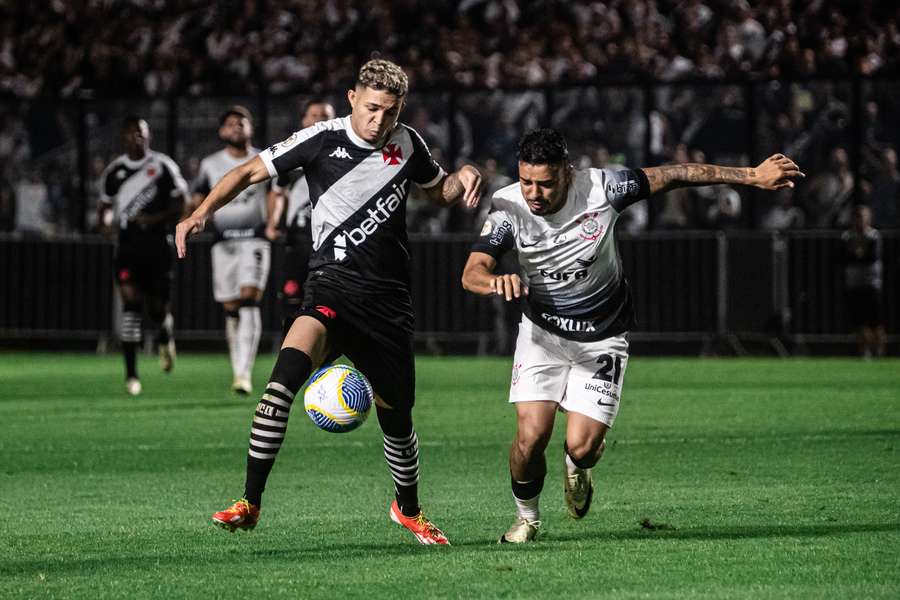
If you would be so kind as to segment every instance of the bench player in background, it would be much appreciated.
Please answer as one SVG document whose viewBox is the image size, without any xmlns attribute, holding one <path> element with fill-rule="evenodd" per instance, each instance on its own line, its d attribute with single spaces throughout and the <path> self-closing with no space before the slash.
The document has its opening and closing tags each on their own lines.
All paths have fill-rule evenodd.
<svg viewBox="0 0 900 600">
<path fill-rule="evenodd" d="M 790 159 L 778 153 L 755 168 L 736 168 L 699 164 L 682 164 L 632 170 L 574 169 L 569 162 L 565 140 L 558 131 L 545 129 L 525 133 L 518 146 L 519 181 L 494 193 L 491 210 L 465 266 L 462 282 L 466 289 L 480 295 L 500 295 L 508 301 L 524 296 L 523 314 L 516 343 L 509 400 L 517 409 L 517 432 L 509 453 L 512 492 L 518 516 L 499 542 L 523 543 L 533 540 L 540 526 L 539 499 L 546 473 L 545 449 L 550 439 L 557 409 L 567 412 L 564 494 L 570 515 L 579 520 L 588 513 L 593 493 L 591 470 L 603 454 L 605 433 L 613 424 L 619 408 L 623 379 L 629 355 L 627 333 L 633 325 L 632 300 L 617 249 L 613 228 L 620 213 L 634 202 L 674 188 L 715 184 L 746 184 L 770 190 L 794 186 L 792 179 L 804 176 Z M 498 259 L 507 251 L 517 250 L 520 273 L 495 275 Z"/>
<path fill-rule="evenodd" d="M 269 241 L 266 237 L 266 226 L 274 199 L 267 198 L 268 185 L 264 182 L 248 186 L 228 206 L 217 212 L 213 221 L 217 239 L 212 248 L 212 273 L 214 299 L 222 304 L 225 315 L 226 335 L 233 374 L 232 390 L 240 394 L 250 394 L 252 390 L 251 377 L 262 329 L 260 305 L 270 270 L 271 250 Z M 236 105 L 228 108 L 220 117 L 219 137 L 226 144 L 223 149 L 206 157 L 201 161 L 197 177 L 193 183 L 192 207 L 198 206 L 214 186 L 232 169 L 258 154 L 259 150 L 251 145 L 253 130 L 251 113 L 245 107 Z"/>
<path fill-rule="evenodd" d="M 114 267 L 116 280 L 123 305 L 120 333 L 126 373 L 126 389 L 130 395 L 140 395 L 142 387 L 138 374 L 136 357 L 142 334 L 142 319 L 145 309 L 156 332 L 156 342 L 163 371 L 168 373 L 173 369 L 175 357 L 174 324 L 170 303 L 173 261 L 171 236 L 175 222 L 183 211 L 188 198 L 187 185 L 176 163 L 166 155 L 149 149 L 150 131 L 146 121 L 137 116 L 129 116 L 124 121 L 122 130 L 125 152 L 110 163 L 101 175 L 100 184 L 99 224 L 118 230 Z"/>
<path fill-rule="evenodd" d="M 409 530 L 421 544 L 448 544 L 445 534 L 422 514 L 418 496 L 419 465 L 417 436 L 411 419 L 415 396 L 415 374 L 409 252 L 405 218 L 407 200 L 412 183 L 418 185 L 436 203 L 445 207 L 462 198 L 470 208 L 478 205 L 482 176 L 468 165 L 449 175 L 434 161 L 417 131 L 397 121 L 408 91 L 408 77 L 394 62 L 374 59 L 361 66 L 354 88 L 347 92 L 352 113 L 347 117 L 325 121 L 297 132 L 227 174 L 192 215 L 175 228 L 179 256 L 184 256 L 186 237 L 204 228 L 205 221 L 246 187 L 303 167 L 309 188 L 312 211 L 313 252 L 302 305 L 287 334 L 251 426 L 244 497 L 230 507 L 213 515 L 213 523 L 230 530 L 256 527 L 263 490 L 283 440 L 294 397 L 315 368 L 345 354 L 370 381 L 376 394 L 376 413 L 383 435 L 384 455 L 393 479 L 395 496 L 389 508 L 389 518 Z"/>
<path fill-rule="evenodd" d="M 279 234 L 280 225 L 284 216 L 285 246 L 284 261 L 280 275 L 283 325 L 284 331 L 288 330 L 296 312 L 302 303 L 304 285 L 308 272 L 308 264 L 312 249 L 310 193 L 303 169 L 298 169 L 277 177 L 270 192 L 274 197 L 273 209 L 270 215 L 266 235 L 270 239 L 275 239 Z M 300 117 L 300 128 L 305 129 L 319 122 L 335 119 L 335 110 L 331 104 L 319 98 L 312 98 L 304 104 Z"/>
</svg>

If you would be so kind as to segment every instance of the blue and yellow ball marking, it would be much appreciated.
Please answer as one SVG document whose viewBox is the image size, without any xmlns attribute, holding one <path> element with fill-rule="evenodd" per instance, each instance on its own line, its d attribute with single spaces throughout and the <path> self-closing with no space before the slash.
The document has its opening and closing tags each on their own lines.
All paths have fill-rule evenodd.
<svg viewBox="0 0 900 600">
<path fill-rule="evenodd" d="M 313 376 L 304 395 L 304 403 L 306 412 L 317 426 L 325 431 L 341 433 L 350 431 L 360 426 L 367 417 L 374 399 L 372 386 L 360 371 L 345 365 L 334 365 L 319 369 Z M 336 376 L 337 382 L 333 381 Z"/>
</svg>

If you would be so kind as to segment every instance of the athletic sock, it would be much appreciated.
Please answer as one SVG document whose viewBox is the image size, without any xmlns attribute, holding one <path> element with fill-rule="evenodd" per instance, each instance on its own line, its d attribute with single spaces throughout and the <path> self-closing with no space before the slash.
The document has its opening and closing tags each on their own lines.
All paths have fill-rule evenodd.
<svg viewBox="0 0 900 600">
<path fill-rule="evenodd" d="M 384 435 L 383 440 L 384 454 L 395 484 L 396 498 L 403 514 L 408 517 L 415 516 L 420 512 L 417 493 L 418 473 L 419 466 L 418 457 L 418 440 L 414 429 L 408 436 L 400 438 Z"/>
<path fill-rule="evenodd" d="M 574 459 L 569 453 L 567 443 L 564 443 L 565 462 L 568 470 L 570 473 L 576 470 L 579 470 L 583 471 L 591 468 L 595 465 L 589 465 L 584 459 L 578 460 Z M 601 442 L 600 453 L 596 461 L 599 462 L 605 448 L 605 440 Z"/>
<path fill-rule="evenodd" d="M 395 497 L 403 515 L 410 517 L 418 515 L 421 511 L 418 499 L 419 456 L 417 435 L 414 429 L 411 413 L 407 411 L 400 411 L 376 407 L 377 414 L 383 434 L 383 450 L 395 487 Z"/>
<path fill-rule="evenodd" d="M 247 464 L 244 497 L 252 504 L 259 506 L 266 482 L 285 436 L 289 414 L 295 395 L 310 374 L 312 365 L 310 357 L 302 351 L 288 347 L 281 350 L 261 400 L 257 406 L 251 428 Z"/>
<path fill-rule="evenodd" d="M 225 311 L 226 338 L 228 345 L 231 365 L 234 376 L 239 375 L 238 366 L 239 368 L 239 342 L 238 338 L 239 314 L 239 310 Z"/>
<path fill-rule="evenodd" d="M 534 521 L 539 520 L 539 500 L 544 482 L 544 478 L 523 482 L 517 481 L 511 478 L 511 484 L 513 496 L 517 510 L 517 515 L 530 521 Z"/>
<path fill-rule="evenodd" d="M 236 374 L 247 377 L 251 375 L 257 351 L 262 328 L 260 307 L 254 302 L 250 304 L 242 304 L 239 310 L 239 318 L 237 328 L 237 343 L 238 362 Z"/>
<path fill-rule="evenodd" d="M 136 360 L 137 348 L 141 340 L 141 324 L 142 304 L 134 302 L 125 302 L 124 304 L 121 322 L 120 341 L 121 339 L 126 372 L 126 378 L 138 378 Z"/>
</svg>

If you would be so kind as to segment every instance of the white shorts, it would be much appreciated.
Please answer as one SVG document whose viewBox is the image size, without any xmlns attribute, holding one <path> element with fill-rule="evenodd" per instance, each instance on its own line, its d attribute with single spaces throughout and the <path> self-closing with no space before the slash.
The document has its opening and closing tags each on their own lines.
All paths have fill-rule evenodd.
<svg viewBox="0 0 900 600">
<path fill-rule="evenodd" d="M 523 315 L 519 329 L 513 366 L 509 401 L 513 403 L 529 401 L 556 401 L 562 410 L 577 412 L 612 427 L 619 408 L 623 378 L 627 366 L 629 344 L 624 334 L 593 342 L 580 342 L 568 340 L 541 328 Z"/>
<path fill-rule="evenodd" d="M 269 241 L 253 238 L 245 239 L 222 240 L 213 245 L 212 252 L 213 291 L 215 300 L 220 303 L 239 299 L 241 287 L 254 287 L 261 290 L 265 289 L 270 269 L 271 253 Z"/>
</svg>

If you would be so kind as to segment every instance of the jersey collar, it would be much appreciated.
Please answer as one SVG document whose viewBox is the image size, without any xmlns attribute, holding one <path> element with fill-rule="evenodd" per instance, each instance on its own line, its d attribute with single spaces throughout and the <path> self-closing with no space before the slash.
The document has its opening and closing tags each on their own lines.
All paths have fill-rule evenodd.
<svg viewBox="0 0 900 600">
<path fill-rule="evenodd" d="M 350 120 L 350 116 L 348 115 L 340 119 L 343 123 L 347 136 L 353 144 L 359 147 L 367 149 L 378 149 L 384 146 L 391 138 L 399 125 L 399 121 L 385 140 L 385 144 L 377 146 L 363 139 L 356 134 L 352 127 Z"/>
</svg>

